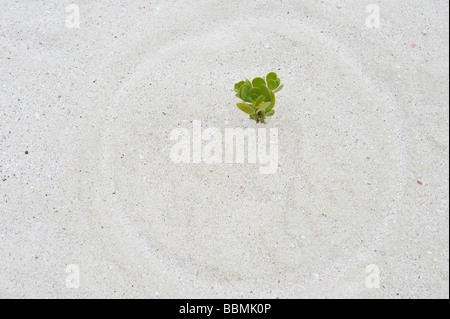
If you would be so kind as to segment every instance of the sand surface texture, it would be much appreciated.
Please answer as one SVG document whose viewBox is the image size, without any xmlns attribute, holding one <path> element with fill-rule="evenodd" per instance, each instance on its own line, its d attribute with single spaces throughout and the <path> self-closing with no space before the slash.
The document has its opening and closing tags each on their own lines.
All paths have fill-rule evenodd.
<svg viewBox="0 0 450 319">
<path fill-rule="evenodd" d="M 311 0 L 255 1 L 140 1 L 76 1 L 80 15 L 79 29 L 66 25 L 68 1 L 0 1 L 0 298 L 67 298 L 182 298 L 315 298 L 402 298 L 449 297 L 449 148 L 448 1 L 321 1 Z M 180 127 L 192 131 L 193 121 L 201 121 L 203 128 L 278 128 L 279 165 L 276 174 L 260 175 L 259 164 L 176 164 L 170 158 L 172 130 Z M 286 86 L 277 96 L 276 115 L 264 126 L 258 125 L 237 109 L 233 86 L 239 80 L 263 75 L 275 70 Z M 380 28 L 368 28 L 366 7 L 374 2 L 380 10 Z"/>
</svg>

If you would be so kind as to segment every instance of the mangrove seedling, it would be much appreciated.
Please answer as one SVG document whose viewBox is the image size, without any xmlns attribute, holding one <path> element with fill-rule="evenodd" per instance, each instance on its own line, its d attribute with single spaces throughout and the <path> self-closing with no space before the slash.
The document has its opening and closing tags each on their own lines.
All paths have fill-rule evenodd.
<svg viewBox="0 0 450 319">
<path fill-rule="evenodd" d="M 265 78 L 257 77 L 251 82 L 247 79 L 235 84 L 234 88 L 237 97 L 244 101 L 241 103 L 237 103 L 237 107 L 242 111 L 250 116 L 250 119 L 254 120 L 258 123 L 265 123 L 266 117 L 272 117 L 275 113 L 274 107 L 276 102 L 275 93 L 279 92 L 284 86 L 281 82 L 276 73 L 270 72 Z"/>
</svg>

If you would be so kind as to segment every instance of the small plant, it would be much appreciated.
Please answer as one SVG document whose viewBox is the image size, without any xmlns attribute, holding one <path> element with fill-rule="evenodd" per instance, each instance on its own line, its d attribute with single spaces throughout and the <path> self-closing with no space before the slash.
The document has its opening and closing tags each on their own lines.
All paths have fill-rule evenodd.
<svg viewBox="0 0 450 319">
<path fill-rule="evenodd" d="M 267 75 L 265 79 L 258 77 L 251 82 L 247 79 L 238 83 L 236 83 L 234 88 L 237 97 L 241 99 L 244 103 L 238 103 L 237 106 L 240 110 L 250 115 L 251 119 L 264 124 L 266 117 L 272 117 L 275 113 L 274 107 L 276 102 L 275 93 L 279 92 L 284 86 L 281 82 L 276 73 L 272 72 Z"/>
</svg>

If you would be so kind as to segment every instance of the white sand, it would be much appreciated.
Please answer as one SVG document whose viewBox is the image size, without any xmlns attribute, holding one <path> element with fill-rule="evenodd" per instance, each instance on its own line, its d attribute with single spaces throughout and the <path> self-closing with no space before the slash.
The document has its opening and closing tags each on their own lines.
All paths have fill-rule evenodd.
<svg viewBox="0 0 450 319">
<path fill-rule="evenodd" d="M 67 298 L 118 297 L 171 298 L 175 297 L 288 298 L 336 297 L 357 298 L 449 298 L 449 151 L 448 0 L 376 1 L 381 11 L 380 29 L 366 27 L 368 1 L 285 0 L 281 1 L 117 1 L 79 1 L 81 22 L 79 30 L 65 27 L 67 1 L 0 1 L 0 297 Z M 169 134 L 176 126 L 191 129 L 191 120 L 201 120 L 204 128 L 257 127 L 235 107 L 233 84 L 244 77 L 260 76 L 275 70 L 287 86 L 278 96 L 277 113 L 265 127 L 279 128 L 279 169 L 276 175 L 261 175 L 253 164 L 174 164 L 171 160 Z M 366 284 L 368 265 L 376 265 L 380 271 L 380 289 L 369 289 Z M 80 267 L 80 286 L 76 290 L 66 286 L 68 264 Z"/>
</svg>

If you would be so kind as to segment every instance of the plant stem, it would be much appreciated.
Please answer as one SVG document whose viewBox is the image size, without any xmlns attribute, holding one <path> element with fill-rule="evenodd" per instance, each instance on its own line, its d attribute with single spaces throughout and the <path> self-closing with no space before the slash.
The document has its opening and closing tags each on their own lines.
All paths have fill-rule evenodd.
<svg viewBox="0 0 450 319">
<path fill-rule="evenodd" d="M 261 121 L 261 123 L 265 124 L 265 114 L 263 112 L 259 112 L 258 114 L 259 118 L 258 117 L 258 122 Z"/>
</svg>

